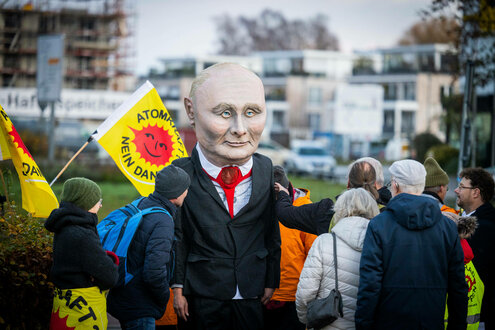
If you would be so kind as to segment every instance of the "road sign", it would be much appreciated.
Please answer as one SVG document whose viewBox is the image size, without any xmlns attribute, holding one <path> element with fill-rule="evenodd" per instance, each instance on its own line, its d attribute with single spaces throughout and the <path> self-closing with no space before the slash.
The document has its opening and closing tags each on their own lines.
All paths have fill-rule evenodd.
<svg viewBox="0 0 495 330">
<path fill-rule="evenodd" d="M 63 75 L 62 76 L 64 46 L 64 35 L 46 35 L 42 36 L 39 36 L 37 42 L 37 90 L 38 102 L 52 102 L 59 101 L 61 92 Z"/>
</svg>

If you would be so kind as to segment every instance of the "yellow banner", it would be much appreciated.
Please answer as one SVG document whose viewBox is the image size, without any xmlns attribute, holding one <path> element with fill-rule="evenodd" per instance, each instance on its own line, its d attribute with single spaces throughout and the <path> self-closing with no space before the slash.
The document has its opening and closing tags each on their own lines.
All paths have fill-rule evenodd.
<svg viewBox="0 0 495 330">
<path fill-rule="evenodd" d="M 92 137 L 107 151 L 122 172 L 136 188 L 141 195 L 146 196 L 154 191 L 154 185 L 157 172 L 177 158 L 187 157 L 187 152 L 173 121 L 153 85 L 147 81 L 125 102 L 108 117 L 98 128 Z"/>
<path fill-rule="evenodd" d="M 33 217 L 40 217 L 44 218 L 48 217 L 53 209 L 58 208 L 58 202 L 56 197 L 28 150 L 25 146 L 7 114 L 0 104 L 0 138 L 1 160 L 8 159 L 12 159 L 15 168 L 18 174 L 22 193 L 22 207 L 27 211 L 31 213 Z"/>
<path fill-rule="evenodd" d="M 50 329 L 57 330 L 65 329 L 78 330 L 82 330 L 107 329 L 108 320 L 106 310 L 106 292 L 102 292 L 98 287 L 88 287 L 90 288 L 63 289 L 54 288 L 54 296 L 53 305 L 50 323 Z"/>
</svg>

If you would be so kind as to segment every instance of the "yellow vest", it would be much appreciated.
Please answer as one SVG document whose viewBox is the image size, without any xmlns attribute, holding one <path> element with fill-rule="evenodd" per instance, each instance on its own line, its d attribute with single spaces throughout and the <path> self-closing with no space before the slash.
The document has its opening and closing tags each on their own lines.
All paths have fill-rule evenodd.
<svg viewBox="0 0 495 330">
<path fill-rule="evenodd" d="M 484 292 L 484 285 L 479 276 L 471 260 L 470 262 L 464 265 L 465 269 L 465 278 L 468 285 L 468 304 L 467 325 L 467 329 L 470 330 L 478 329 L 480 320 L 481 305 Z M 447 328 L 448 320 L 448 309 L 446 306 L 445 317 L 445 328 Z"/>
</svg>

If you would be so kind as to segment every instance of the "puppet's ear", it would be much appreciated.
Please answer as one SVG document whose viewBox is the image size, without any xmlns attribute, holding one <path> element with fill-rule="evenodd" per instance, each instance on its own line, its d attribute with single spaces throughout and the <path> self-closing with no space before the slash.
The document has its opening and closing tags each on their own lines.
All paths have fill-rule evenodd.
<svg viewBox="0 0 495 330">
<path fill-rule="evenodd" d="M 195 117 L 193 101 L 190 98 L 186 97 L 184 99 L 184 104 L 186 112 L 187 115 L 189 120 L 189 123 L 193 128 L 195 124 Z"/>
</svg>

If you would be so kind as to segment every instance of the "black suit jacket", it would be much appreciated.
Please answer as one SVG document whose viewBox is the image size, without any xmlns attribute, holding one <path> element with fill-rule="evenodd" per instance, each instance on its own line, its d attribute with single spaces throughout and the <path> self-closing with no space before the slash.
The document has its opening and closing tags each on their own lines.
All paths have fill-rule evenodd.
<svg viewBox="0 0 495 330">
<path fill-rule="evenodd" d="M 184 169 L 191 176 L 191 186 L 176 222 L 177 253 L 173 284 L 183 284 L 183 294 L 225 300 L 232 299 L 236 292 L 236 284 L 243 298 L 262 296 L 265 288 L 277 288 L 279 283 L 280 265 L 280 237 L 279 228 L 274 212 L 273 173 L 271 159 L 258 154 L 253 154 L 252 183 L 252 192 L 249 202 L 232 219 L 211 180 L 202 169 L 197 151 L 194 149 L 191 157 L 175 160 L 173 164 Z"/>
</svg>

